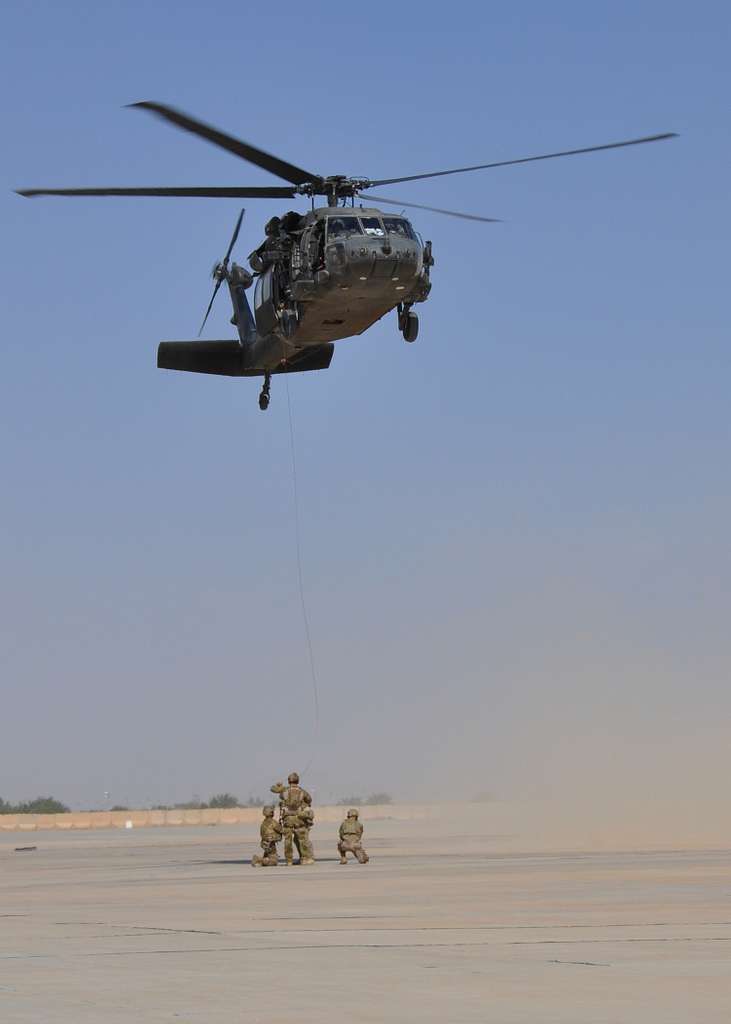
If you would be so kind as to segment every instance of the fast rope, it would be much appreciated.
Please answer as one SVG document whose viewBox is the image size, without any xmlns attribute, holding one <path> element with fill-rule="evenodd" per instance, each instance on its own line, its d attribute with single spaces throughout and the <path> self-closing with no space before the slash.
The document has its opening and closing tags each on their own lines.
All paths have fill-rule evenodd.
<svg viewBox="0 0 731 1024">
<path fill-rule="evenodd" d="M 296 555 L 298 586 L 309 661 L 314 710 L 313 751 L 307 764 L 301 774 L 305 775 L 313 763 L 319 732 L 319 704 L 318 681 L 312 643 L 303 581 L 299 508 L 296 456 L 292 407 L 288 378 L 285 373 L 285 381 L 287 400 L 291 457 Z"/>
</svg>

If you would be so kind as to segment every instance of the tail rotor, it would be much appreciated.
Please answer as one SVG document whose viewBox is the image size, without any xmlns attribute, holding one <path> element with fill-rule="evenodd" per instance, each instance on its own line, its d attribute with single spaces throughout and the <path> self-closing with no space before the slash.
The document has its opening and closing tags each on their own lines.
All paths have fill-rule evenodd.
<svg viewBox="0 0 731 1024">
<path fill-rule="evenodd" d="M 215 265 L 212 275 L 215 282 L 214 290 L 197 337 L 201 336 L 219 289 L 223 281 L 228 279 L 228 266 L 231 255 L 239 234 L 245 210 L 242 208 L 238 217 L 232 237 L 225 256 L 223 260 Z"/>
</svg>

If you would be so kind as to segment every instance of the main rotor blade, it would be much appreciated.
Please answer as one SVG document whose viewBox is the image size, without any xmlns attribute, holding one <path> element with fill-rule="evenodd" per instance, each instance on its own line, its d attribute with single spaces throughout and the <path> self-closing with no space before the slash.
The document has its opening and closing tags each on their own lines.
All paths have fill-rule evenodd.
<svg viewBox="0 0 731 1024">
<path fill-rule="evenodd" d="M 151 101 L 144 101 L 128 105 L 131 107 L 146 109 L 186 131 L 193 133 L 226 150 L 296 185 L 318 180 L 321 176 L 305 170 L 280 159 L 198 120 L 192 118 L 182 112 L 168 106 Z"/>
<path fill-rule="evenodd" d="M 101 188 L 39 189 L 16 190 L 18 194 L 25 197 L 46 196 L 116 196 L 226 198 L 294 198 L 297 194 L 294 188 L 282 187 L 155 187 L 130 188 L 105 187 Z"/>
<path fill-rule="evenodd" d="M 449 170 L 445 170 L 395 178 L 375 180 L 370 182 L 370 186 L 377 187 L 381 185 L 411 181 L 484 169 L 488 169 L 561 157 L 588 153 L 625 147 L 664 140 L 677 137 L 677 133 L 665 133 L 640 138 L 596 146 L 587 147 L 528 157 L 470 166 Z"/>
<path fill-rule="evenodd" d="M 362 193 L 358 193 L 359 198 L 367 200 L 374 200 L 378 203 L 385 203 L 407 208 L 414 208 L 428 211 L 468 220 L 490 223 L 503 223 L 498 219 L 486 217 L 432 207 L 419 204 L 409 203 L 373 195 L 365 195 Z"/>
<path fill-rule="evenodd" d="M 221 285 L 223 278 L 217 278 L 213 293 L 197 336 L 200 337 L 202 333 L 215 300 L 218 291 Z"/>
</svg>

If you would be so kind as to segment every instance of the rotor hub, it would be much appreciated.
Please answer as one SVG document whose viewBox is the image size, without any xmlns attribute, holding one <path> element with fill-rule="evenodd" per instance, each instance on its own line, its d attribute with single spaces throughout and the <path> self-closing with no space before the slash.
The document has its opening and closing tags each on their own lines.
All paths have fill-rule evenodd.
<svg viewBox="0 0 731 1024">
<path fill-rule="evenodd" d="M 353 178 L 343 175 L 333 175 L 302 183 L 296 187 L 295 191 L 299 194 L 311 197 L 318 195 L 325 196 L 332 200 L 355 197 L 359 191 L 369 188 L 371 184 L 370 180 L 366 178 Z"/>
</svg>

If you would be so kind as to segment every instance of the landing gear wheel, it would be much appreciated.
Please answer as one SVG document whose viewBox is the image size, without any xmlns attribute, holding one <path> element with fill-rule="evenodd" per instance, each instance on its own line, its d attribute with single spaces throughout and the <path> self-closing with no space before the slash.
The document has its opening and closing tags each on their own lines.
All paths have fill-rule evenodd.
<svg viewBox="0 0 731 1024">
<path fill-rule="evenodd" d="M 259 396 L 259 407 L 261 411 L 265 411 L 268 408 L 270 400 L 270 391 L 271 375 L 266 373 L 263 386 Z"/>
<path fill-rule="evenodd" d="M 419 325 L 418 315 L 410 311 L 404 318 L 404 322 L 402 328 L 402 333 L 405 341 L 410 343 L 415 341 L 418 337 Z"/>
</svg>

